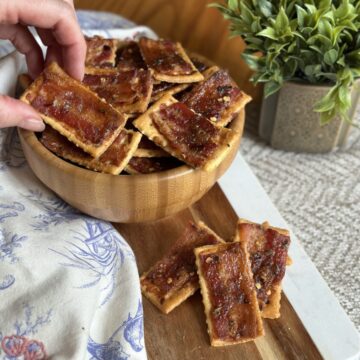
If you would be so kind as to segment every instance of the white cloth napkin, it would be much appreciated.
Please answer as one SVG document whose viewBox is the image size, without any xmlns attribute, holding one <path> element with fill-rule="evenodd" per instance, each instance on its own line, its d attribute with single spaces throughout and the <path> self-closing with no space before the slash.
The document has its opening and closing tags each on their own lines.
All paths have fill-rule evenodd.
<svg viewBox="0 0 360 360">
<path fill-rule="evenodd" d="M 35 177 L 24 158 L 15 129 L 0 130 L 0 359 L 7 360 L 23 359 L 27 360 L 56 359 L 92 359 L 101 360 L 146 359 L 143 330 L 143 315 L 137 267 L 133 253 L 125 241 L 109 223 L 85 216 L 64 202 L 48 189 Z M 18 74 L 25 69 L 23 56 L 15 52 L 0 61 L 0 93 L 13 95 Z M 96 33 L 107 37 L 125 38 L 144 35 L 155 37 L 154 33 L 143 26 L 127 30 L 85 31 L 89 35 Z"/>
</svg>

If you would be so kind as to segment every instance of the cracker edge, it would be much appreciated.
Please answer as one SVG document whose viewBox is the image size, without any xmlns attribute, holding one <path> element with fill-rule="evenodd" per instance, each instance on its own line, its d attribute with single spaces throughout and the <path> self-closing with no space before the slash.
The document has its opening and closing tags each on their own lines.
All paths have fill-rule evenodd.
<svg viewBox="0 0 360 360">
<path fill-rule="evenodd" d="M 185 83 L 181 84 L 176 84 L 173 87 L 166 90 L 164 90 L 155 95 L 152 95 L 150 101 L 150 102 L 154 102 L 158 100 L 162 97 L 166 95 L 174 95 L 184 90 L 190 86 L 192 84 L 190 83 Z"/>
<path fill-rule="evenodd" d="M 232 244 L 233 243 L 224 243 L 226 244 L 208 245 L 204 246 L 194 249 L 196 259 L 196 263 L 200 286 L 201 293 L 205 311 L 206 321 L 208 328 L 208 332 L 210 339 L 211 346 L 217 347 L 220 346 L 224 346 L 238 344 L 247 342 L 252 341 L 261 336 L 265 334 L 262 320 L 259 308 L 256 294 L 255 287 L 253 287 L 252 296 L 251 301 L 255 304 L 254 308 L 256 315 L 257 324 L 258 328 L 258 334 L 255 338 L 243 339 L 236 341 L 224 341 L 220 339 L 214 338 L 214 333 L 212 323 L 210 319 L 210 315 L 211 305 L 209 293 L 206 281 L 202 273 L 200 262 L 200 257 L 199 257 L 202 252 L 207 252 L 207 255 L 218 251 L 219 247 Z M 250 264 L 249 255 L 244 244 L 240 243 L 242 249 L 245 254 L 246 260 L 246 265 L 249 278 L 252 279 L 251 265 Z"/>
<path fill-rule="evenodd" d="M 260 311 L 263 318 L 275 319 L 280 317 L 281 302 L 282 282 L 271 285 L 271 294 L 269 297 L 269 304 L 265 304 L 265 308 Z M 265 223 L 260 224 L 241 218 L 239 218 L 237 225 L 236 236 L 234 240 L 244 243 L 246 242 L 240 238 L 239 231 L 239 225 L 244 224 L 261 225 L 262 228 L 267 229 L 269 228 L 274 230 L 285 236 L 291 236 L 288 230 L 281 228 L 274 227 L 270 226 L 268 222 L 263 222 Z M 286 267 L 292 264 L 291 257 L 287 256 Z"/>
<path fill-rule="evenodd" d="M 248 104 L 253 98 L 241 90 L 241 95 L 237 101 L 232 104 L 226 109 L 224 111 L 221 117 L 218 121 L 210 121 L 216 125 L 224 127 L 229 124 L 232 120 L 234 115 L 242 110 L 246 106 L 247 102 Z M 204 80 L 203 81 L 207 80 L 218 71 L 222 69 L 215 65 L 203 71 Z M 233 81 L 234 85 L 238 86 L 234 80 L 229 76 L 232 81 Z M 201 85 L 202 82 L 198 84 Z"/>
<path fill-rule="evenodd" d="M 52 118 L 47 116 L 40 113 L 39 114 L 44 121 L 46 123 L 56 130 L 62 135 L 86 152 L 93 156 L 95 158 L 99 158 L 103 154 L 116 138 L 124 127 L 127 119 L 125 115 L 121 113 L 93 92 L 88 88 L 80 83 L 76 81 L 76 83 L 79 87 L 88 92 L 92 94 L 98 99 L 112 108 L 118 115 L 122 117 L 122 124 L 112 133 L 110 137 L 103 142 L 101 146 L 90 146 L 86 144 L 77 138 L 78 137 L 68 130 L 60 123 Z M 21 96 L 20 100 L 27 104 L 31 106 L 30 102 L 25 98 L 29 94 L 38 93 L 39 89 L 43 82 L 43 74 L 41 74 L 25 91 Z M 73 81 L 75 81 L 69 76 L 54 62 L 47 67 L 52 71 L 62 73 Z"/>
<path fill-rule="evenodd" d="M 194 294 L 199 288 L 199 284 L 195 285 L 190 283 L 187 284 L 176 293 L 167 299 L 161 305 L 159 298 L 153 293 L 147 290 L 146 285 L 142 284 L 148 274 L 152 268 L 151 266 L 150 269 L 143 274 L 140 278 L 141 289 L 144 296 L 148 298 L 159 310 L 166 314 L 170 313 L 174 308 L 178 306 L 188 298 Z M 194 224 L 201 229 L 203 229 L 210 233 L 221 243 L 225 243 L 225 241 L 221 238 L 212 230 L 208 227 L 201 221 L 199 221 Z M 166 253 L 163 258 L 167 256 Z"/>
<path fill-rule="evenodd" d="M 164 150 L 162 149 L 151 149 L 137 148 L 137 149 L 134 154 L 135 157 L 142 157 L 146 158 L 159 157 L 171 157 L 171 155 Z"/>
<path fill-rule="evenodd" d="M 241 92 L 241 97 L 227 108 L 223 113 L 220 118 L 219 121 L 214 122 L 216 125 L 225 127 L 227 125 L 232 121 L 233 117 L 234 114 L 240 112 L 252 99 L 252 97 L 242 91 Z"/>
<path fill-rule="evenodd" d="M 90 170 L 98 172 L 111 174 L 114 175 L 118 175 L 123 170 L 130 160 L 140 141 L 143 134 L 131 130 L 123 129 L 127 134 L 131 133 L 132 135 L 131 139 L 128 145 L 129 150 L 128 150 L 127 154 L 119 165 L 117 166 L 103 164 L 100 159 L 92 159 L 86 160 L 78 157 L 65 154 L 58 154 L 55 152 L 52 153 L 57 154 L 55 155 L 64 159 L 85 167 Z M 51 151 L 50 149 L 47 150 Z"/>
<path fill-rule="evenodd" d="M 203 75 L 196 68 L 189 57 L 186 53 L 182 46 L 179 42 L 176 42 L 176 47 L 180 55 L 187 63 L 191 65 L 193 73 L 188 75 L 166 75 L 156 71 L 155 69 L 151 69 L 154 71 L 153 76 L 156 80 L 164 81 L 172 83 L 189 83 L 201 81 L 204 79 Z M 139 44 L 140 52 L 142 53 L 140 44 L 139 40 Z M 145 63 L 146 63 L 145 57 L 143 56 Z M 148 68 L 150 66 L 147 64 Z"/>
</svg>

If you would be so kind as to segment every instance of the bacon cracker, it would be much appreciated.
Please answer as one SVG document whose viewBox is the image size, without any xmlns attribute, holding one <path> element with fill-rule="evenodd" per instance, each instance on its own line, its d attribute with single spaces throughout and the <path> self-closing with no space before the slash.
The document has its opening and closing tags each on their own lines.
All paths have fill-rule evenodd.
<svg viewBox="0 0 360 360">
<path fill-rule="evenodd" d="M 208 244 L 214 244 L 223 243 L 223 240 L 220 238 L 202 222 L 195 224 L 191 221 L 187 226 L 182 234 L 171 247 L 166 255 L 141 276 L 140 280 L 142 292 L 151 302 L 163 312 L 167 314 L 193 294 L 199 287 L 198 277 L 196 273 L 195 258 L 193 250 L 196 247 Z"/>
<path fill-rule="evenodd" d="M 280 317 L 281 283 L 285 273 L 286 266 L 289 262 L 287 253 L 290 242 L 289 232 L 287 230 L 269 226 L 269 223 L 259 224 L 253 223 L 243 219 L 240 219 L 237 226 L 237 233 L 235 241 L 239 241 L 245 245 L 250 255 L 250 260 L 257 296 L 262 317 L 274 319 Z"/>
<path fill-rule="evenodd" d="M 172 83 L 189 83 L 203 80 L 203 75 L 198 71 L 185 52 L 180 43 L 174 42 L 167 40 L 154 40 L 144 37 L 139 40 L 140 50 L 143 58 L 148 67 L 154 71 L 153 75 L 155 79 Z"/>
<path fill-rule="evenodd" d="M 134 153 L 141 138 L 141 134 L 130 130 L 122 130 L 118 136 L 104 154 L 97 159 L 95 159 L 70 142 L 64 137 L 52 128 L 47 126 L 40 140 L 43 145 L 49 150 L 59 156 L 92 170 L 111 174 L 118 175 L 125 167 Z"/>
<path fill-rule="evenodd" d="M 204 72 L 205 80 L 195 85 L 190 91 L 185 93 L 180 99 L 180 100 L 197 113 L 204 116 L 220 126 L 226 126 L 234 117 L 237 114 L 244 108 L 247 103 L 251 101 L 251 97 L 240 90 L 235 82 L 230 77 L 227 71 L 215 67 L 211 67 Z"/>
<path fill-rule="evenodd" d="M 210 339 L 212 346 L 220 346 L 231 345 L 250 341 L 264 334 L 264 332 L 251 271 L 249 260 L 245 245 L 239 242 L 222 244 L 199 247 L 194 250 L 196 258 L 196 262 L 207 322 Z"/>
<path fill-rule="evenodd" d="M 48 124 L 86 152 L 97 158 L 103 154 L 119 134 L 126 122 L 126 117 L 100 98 L 88 88 L 69 76 L 55 63 L 51 63 L 23 94 L 20 99 L 34 107 L 40 114 L 44 122 Z"/>
<path fill-rule="evenodd" d="M 236 132 L 230 129 L 222 128 L 218 127 L 208 120 L 200 115 L 196 114 L 185 105 L 178 102 L 172 96 L 166 95 L 150 107 L 146 112 L 133 122 L 133 125 L 157 145 L 175 157 L 193 167 L 202 169 L 209 171 L 217 167 L 226 156 L 231 147 L 236 140 Z"/>
</svg>

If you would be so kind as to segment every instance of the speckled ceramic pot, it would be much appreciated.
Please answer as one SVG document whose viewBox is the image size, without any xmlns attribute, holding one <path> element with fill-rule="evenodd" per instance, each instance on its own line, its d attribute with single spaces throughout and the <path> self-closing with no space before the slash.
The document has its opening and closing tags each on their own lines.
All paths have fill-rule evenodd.
<svg viewBox="0 0 360 360">
<path fill-rule="evenodd" d="M 330 86 L 319 86 L 293 82 L 286 82 L 279 92 L 263 100 L 260 117 L 259 132 L 260 136 L 271 144 L 272 147 L 289 151 L 302 152 L 328 152 L 344 145 L 346 139 L 351 125 L 343 121 L 338 117 L 334 118 L 329 124 L 324 125 L 320 125 L 319 114 L 312 110 L 315 103 L 329 91 Z M 360 95 L 359 87 L 360 81 L 358 81 L 352 92 L 352 106 L 349 112 L 350 119 L 352 119 L 359 101 Z"/>
</svg>

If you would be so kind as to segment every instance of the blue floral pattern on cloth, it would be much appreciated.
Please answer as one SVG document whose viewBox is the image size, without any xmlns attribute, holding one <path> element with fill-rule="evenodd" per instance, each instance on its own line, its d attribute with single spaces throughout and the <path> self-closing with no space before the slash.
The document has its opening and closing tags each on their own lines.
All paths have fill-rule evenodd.
<svg viewBox="0 0 360 360">
<path fill-rule="evenodd" d="M 139 301 L 137 312 L 134 317 L 129 314 L 127 319 L 115 331 L 106 343 L 96 343 L 90 336 L 88 340 L 87 350 L 91 355 L 91 360 L 105 360 L 109 359 L 113 360 L 128 360 L 130 357 L 123 349 L 122 343 L 114 339 L 120 334 L 122 335 L 123 339 L 129 343 L 134 351 L 138 352 L 142 350 L 143 346 L 142 342 L 144 333 L 143 330 L 143 315 L 141 302 Z"/>
<path fill-rule="evenodd" d="M 80 218 L 84 215 L 56 196 L 50 195 L 46 197 L 44 195 L 40 190 L 34 190 L 30 189 L 27 194 L 24 194 L 24 197 L 31 201 L 36 202 L 40 211 L 37 215 L 33 215 L 34 221 L 30 224 L 33 228 L 40 231 L 44 231 L 49 230 L 50 227 L 70 222 L 75 219 Z"/>
<path fill-rule="evenodd" d="M 75 242 L 68 241 L 65 250 L 52 250 L 62 256 L 66 262 L 59 263 L 66 267 L 71 267 L 83 270 L 87 275 L 86 282 L 78 286 L 78 288 L 87 288 L 102 284 L 99 291 L 103 294 L 101 299 L 100 306 L 105 305 L 111 298 L 118 284 L 117 275 L 124 262 L 125 257 L 135 260 L 133 254 L 127 245 L 114 228 L 109 224 L 93 219 L 86 219 L 84 222 L 84 231 L 80 232 L 75 232 L 74 240 L 78 240 Z"/>
<path fill-rule="evenodd" d="M 0 360 L 41 360 L 58 356 L 64 359 L 87 359 L 91 360 L 146 359 L 144 340 L 143 313 L 138 273 L 133 251 L 111 224 L 85 215 L 72 207 L 43 186 L 30 170 L 23 153 L 16 129 L 0 129 Z M 78 19 L 86 34 L 91 35 L 97 33 L 104 36 L 118 36 L 134 38 L 141 35 L 156 36 L 149 29 L 142 27 L 135 28 L 133 23 L 114 14 L 78 11 Z M 0 57 L 12 51 L 12 45 L 0 40 Z"/>
</svg>

